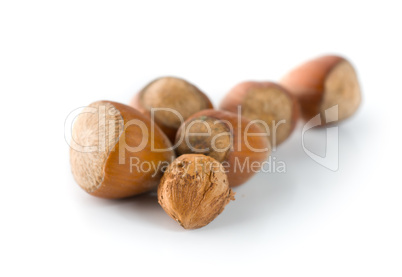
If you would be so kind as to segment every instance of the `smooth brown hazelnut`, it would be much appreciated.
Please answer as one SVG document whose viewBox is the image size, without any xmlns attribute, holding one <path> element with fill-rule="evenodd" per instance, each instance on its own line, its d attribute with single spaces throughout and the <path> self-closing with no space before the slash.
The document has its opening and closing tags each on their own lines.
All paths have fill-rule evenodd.
<svg viewBox="0 0 402 277">
<path fill-rule="evenodd" d="M 129 106 L 109 101 L 100 101 L 91 104 L 83 110 L 76 120 L 73 127 L 70 155 L 70 159 L 73 176 L 78 184 L 87 192 L 92 195 L 104 198 L 122 198 L 132 196 L 149 191 L 157 187 L 162 176 L 163 166 L 167 167 L 169 163 L 173 160 L 175 155 L 170 142 L 162 131 L 156 126 L 151 126 L 150 120 L 138 111 Z"/>
<path fill-rule="evenodd" d="M 311 60 L 299 66 L 282 78 L 281 84 L 289 90 L 294 96 L 298 98 L 301 108 L 302 115 L 305 120 L 309 120 L 319 114 L 325 120 L 325 111 L 332 107 L 338 105 L 337 121 L 343 120 L 353 115 L 359 107 L 361 100 L 361 92 L 356 72 L 350 62 L 341 57 L 327 55 Z"/>
<path fill-rule="evenodd" d="M 267 124 L 269 133 L 268 134 L 272 147 L 279 145 L 289 137 L 294 129 L 299 115 L 299 106 L 296 98 L 291 95 L 284 87 L 272 82 L 262 82 L 248 81 L 239 84 L 232 88 L 222 101 L 220 105 L 220 109 L 235 113 L 240 109 L 242 116 L 251 120 L 262 120 Z"/>
<path fill-rule="evenodd" d="M 132 100 L 130 105 L 137 109 L 146 115 L 152 118 L 152 109 L 154 109 L 154 120 L 173 143 L 177 130 L 184 120 L 193 114 L 201 110 L 213 108 L 212 104 L 208 97 L 195 86 L 192 84 L 182 79 L 173 77 L 162 77 L 153 81 L 144 87 Z"/>
<path fill-rule="evenodd" d="M 224 111 L 214 110 L 205 110 L 195 114 L 186 120 L 184 124 L 178 130 L 175 143 L 178 145 L 176 151 L 178 155 L 193 153 L 194 154 L 203 154 L 212 157 L 223 164 L 228 176 L 229 184 L 232 187 L 239 186 L 248 180 L 257 172 L 256 168 L 260 169 L 269 156 L 271 149 L 270 144 L 265 132 L 257 122 L 253 122 L 236 114 Z"/>
<path fill-rule="evenodd" d="M 191 154 L 178 157 L 168 168 L 165 172 L 158 188 L 158 201 L 167 214 L 179 223 L 184 229 L 193 229 L 200 228 L 208 224 L 218 216 L 223 211 L 225 206 L 233 199 L 235 194 L 229 187 L 227 177 L 221 164 L 212 158 L 207 156 L 196 154 Z"/>
</svg>

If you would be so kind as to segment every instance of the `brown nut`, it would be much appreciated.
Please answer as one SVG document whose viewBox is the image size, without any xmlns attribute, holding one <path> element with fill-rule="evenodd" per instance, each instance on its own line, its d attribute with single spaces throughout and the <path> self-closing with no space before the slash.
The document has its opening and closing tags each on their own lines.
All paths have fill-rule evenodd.
<svg viewBox="0 0 402 277">
<path fill-rule="evenodd" d="M 161 130 L 156 126 L 151 130 L 151 121 L 138 111 L 126 105 L 108 101 L 100 101 L 91 104 L 78 116 L 73 127 L 70 155 L 72 172 L 77 183 L 87 192 L 92 195 L 104 198 L 123 198 L 139 194 L 156 188 L 162 176 L 161 168 L 167 165 L 175 157 L 170 142 Z"/>
<path fill-rule="evenodd" d="M 299 108 L 297 99 L 290 94 L 286 89 L 279 85 L 272 82 L 257 82 L 249 81 L 238 84 L 230 91 L 221 102 L 220 109 L 235 113 L 237 113 L 240 106 L 241 111 L 241 115 L 251 120 L 263 120 L 268 126 L 270 142 L 272 146 L 277 146 L 287 139 L 293 131 L 299 116 Z"/>
<path fill-rule="evenodd" d="M 338 56 L 331 56 L 327 55 L 311 60 L 301 65 L 290 72 L 281 80 L 281 84 L 297 97 L 301 106 L 302 115 L 305 120 L 309 120 L 319 114 L 325 119 L 325 111 L 338 104 L 338 112 L 337 119 L 338 121 L 346 119 L 355 113 L 359 106 L 361 101 L 361 92 L 356 72 L 350 62 L 343 58 Z"/>
<path fill-rule="evenodd" d="M 173 77 L 163 77 L 153 81 L 143 88 L 132 100 L 129 104 L 151 118 L 151 109 L 154 109 L 154 120 L 173 143 L 177 130 L 183 121 L 193 114 L 201 110 L 213 108 L 212 104 L 208 97 L 195 86 L 192 84 L 182 79 Z"/>
<path fill-rule="evenodd" d="M 207 155 L 212 157 L 223 164 L 227 173 L 230 187 L 233 187 L 241 185 L 254 175 L 263 165 L 270 153 L 270 144 L 263 129 L 258 124 L 236 114 L 224 111 L 212 110 L 205 110 L 195 114 L 186 120 L 184 124 L 179 129 L 176 136 L 177 154 L 180 155 L 192 153 L 198 153 Z"/>
<path fill-rule="evenodd" d="M 212 158 L 203 155 L 195 154 L 179 156 L 168 168 L 165 172 L 158 188 L 158 201 L 167 214 L 179 223 L 184 229 L 193 229 L 200 228 L 208 224 L 218 216 L 223 211 L 225 206 L 233 199 L 235 194 L 229 187 L 227 177 L 221 164 Z"/>
</svg>

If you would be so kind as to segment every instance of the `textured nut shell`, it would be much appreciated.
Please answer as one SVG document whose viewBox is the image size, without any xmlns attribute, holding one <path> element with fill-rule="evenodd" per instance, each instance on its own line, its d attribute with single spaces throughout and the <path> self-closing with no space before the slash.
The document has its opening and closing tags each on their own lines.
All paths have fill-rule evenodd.
<svg viewBox="0 0 402 277">
<path fill-rule="evenodd" d="M 90 193 L 98 189 L 104 178 L 104 165 L 110 153 L 117 142 L 124 128 L 123 120 L 119 111 L 110 103 L 100 101 L 91 104 L 83 109 L 75 122 L 72 135 L 70 155 L 71 169 L 77 183 L 85 190 Z M 111 121 L 113 125 L 109 124 Z"/>
<path fill-rule="evenodd" d="M 229 187 L 227 177 L 221 164 L 212 158 L 207 156 L 196 154 L 181 155 L 171 164 L 165 173 L 158 188 L 158 201 L 167 214 L 175 220 L 186 229 L 193 229 L 200 228 L 208 224 L 214 219 L 223 211 L 225 206 L 233 199 L 235 194 Z"/>
<path fill-rule="evenodd" d="M 177 134 L 178 137 L 183 138 L 183 140 L 177 142 L 176 152 L 181 155 L 186 154 L 201 154 L 212 157 L 219 162 L 223 162 L 232 145 L 232 134 L 230 126 L 226 122 L 210 117 L 202 116 L 196 118 L 190 122 L 188 121 L 180 128 Z M 210 134 L 206 136 L 200 135 L 198 134 Z M 195 133 L 195 136 L 189 135 Z"/>
<path fill-rule="evenodd" d="M 195 92 L 205 105 L 203 109 L 210 109 L 214 107 L 208 97 L 200 90 L 192 84 L 182 79 L 173 77 L 162 77 L 153 81 L 148 84 L 139 92 L 131 99 L 130 106 L 131 106 L 137 109 L 145 115 L 151 119 L 151 113 L 150 108 L 145 106 L 143 102 L 142 97 L 149 87 L 158 82 L 165 80 L 169 80 L 174 83 L 174 82 L 178 82 L 182 85 L 188 86 L 191 91 Z M 180 126 L 174 126 L 165 124 L 156 118 L 155 117 L 155 121 L 161 129 L 167 136 L 173 144 L 176 134 L 177 130 Z M 166 97 L 160 100 L 162 104 L 164 100 L 165 101 L 172 101 L 176 102 L 180 100 L 176 98 L 172 99 L 167 99 Z M 187 102 L 183 105 L 190 105 L 192 104 Z M 184 120 L 186 120 L 188 116 L 184 116 Z M 195 112 L 199 111 L 199 109 L 192 111 Z M 184 90 L 182 87 L 182 93 Z M 168 107 L 168 105 L 165 106 Z"/>
<path fill-rule="evenodd" d="M 345 119 L 353 114 L 357 109 L 360 103 L 360 90 L 358 87 L 358 82 L 355 71 L 347 60 L 339 56 L 327 55 L 309 61 L 295 68 L 282 78 L 281 84 L 289 90 L 292 94 L 296 96 L 299 101 L 301 108 L 301 113 L 304 119 L 308 120 L 320 113 L 323 109 L 328 108 L 328 101 L 325 99 L 331 99 L 331 105 L 335 105 L 343 100 L 346 101 L 352 97 L 354 102 L 352 108 L 348 108 L 346 112 L 343 112 L 344 108 L 339 106 L 339 120 Z M 348 95 L 347 98 L 342 99 L 343 96 L 339 96 L 325 95 L 328 84 L 328 78 L 336 67 L 343 63 L 347 63 L 352 69 L 353 78 L 355 78 L 357 88 L 356 92 L 352 92 L 353 95 Z"/>
<path fill-rule="evenodd" d="M 232 129 L 233 139 L 233 147 L 226 155 L 225 161 L 229 166 L 225 166 L 230 186 L 235 187 L 244 183 L 252 177 L 256 173 L 249 169 L 245 171 L 240 170 L 239 164 L 242 168 L 244 164 L 249 165 L 255 162 L 261 163 L 267 160 L 268 156 L 270 155 L 271 147 L 269 140 L 264 136 L 252 136 L 248 137 L 248 145 L 245 143 L 244 136 L 247 126 L 250 122 L 249 120 L 243 117 L 238 118 L 237 114 L 229 112 L 210 109 L 198 112 L 185 121 L 185 122 L 179 129 L 177 133 L 176 141 L 180 139 L 180 134 L 188 122 L 195 118 L 203 116 L 211 117 L 220 120 L 226 121 Z M 247 131 L 248 134 L 263 133 L 265 132 L 256 124 L 251 124 Z M 256 152 L 251 149 L 266 149 L 266 151 Z"/>
<path fill-rule="evenodd" d="M 272 146 L 280 144 L 288 138 L 295 128 L 299 115 L 299 104 L 296 98 L 287 91 L 284 87 L 272 82 L 265 82 L 247 81 L 239 84 L 232 88 L 223 99 L 220 105 L 220 109 L 234 113 L 238 112 L 239 105 L 241 108 L 242 115 L 252 120 L 258 119 L 263 120 L 267 123 L 270 128 L 271 134 L 274 129 L 272 120 L 275 120 L 276 125 L 280 121 L 284 119 L 286 120 L 285 124 L 279 124 L 277 128 L 277 132 L 276 142 L 271 137 L 271 144 Z M 264 99 L 250 99 L 251 93 L 258 90 L 261 90 L 260 96 Z M 260 105 L 264 106 L 264 114 L 258 114 L 262 111 L 255 109 Z M 269 90 L 276 93 L 276 95 L 271 94 L 266 94 Z M 266 117 L 272 118 L 268 121 Z M 244 106 L 248 104 L 248 108 Z M 256 102 L 254 105 L 252 101 Z"/>
<path fill-rule="evenodd" d="M 155 132 L 152 137 L 151 121 L 138 111 L 128 106 L 119 103 L 107 101 L 101 101 L 107 105 L 111 105 L 119 112 L 121 117 L 124 122 L 125 130 L 121 132 L 117 142 L 110 150 L 103 164 L 98 164 L 102 176 L 99 176 L 99 182 L 96 186 L 89 189 L 81 183 L 82 177 L 78 176 L 76 168 L 82 166 L 80 161 L 92 158 L 85 153 L 80 153 L 73 149 L 70 150 L 71 163 L 73 174 L 76 180 L 82 188 L 92 195 L 104 198 L 120 198 L 129 197 L 149 191 L 156 188 L 162 176 L 160 168 L 156 171 L 153 169 L 145 172 L 131 168 L 130 163 L 130 159 L 134 159 L 140 162 L 151 163 L 157 165 L 161 163 L 168 163 L 174 158 L 175 154 L 170 148 L 171 144 L 162 131 L 156 126 L 153 127 Z M 142 151 L 134 152 L 127 150 L 126 146 L 134 147 L 140 145 L 143 139 L 143 134 L 141 128 L 136 125 L 125 125 L 132 120 L 138 120 L 143 123 L 147 130 L 146 137 L 146 143 Z M 153 151 L 151 148 L 151 140 L 153 139 L 155 149 L 169 149 L 165 151 Z"/>
</svg>

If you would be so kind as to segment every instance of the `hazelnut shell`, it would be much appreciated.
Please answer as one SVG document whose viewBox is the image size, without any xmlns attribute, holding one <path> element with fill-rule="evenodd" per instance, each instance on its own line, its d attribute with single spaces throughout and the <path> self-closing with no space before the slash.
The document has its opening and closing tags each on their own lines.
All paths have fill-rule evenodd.
<svg viewBox="0 0 402 277">
<path fill-rule="evenodd" d="M 72 143 L 75 147 L 70 148 L 70 161 L 74 178 L 81 187 L 90 194 L 98 197 L 115 199 L 129 197 L 149 191 L 157 187 L 162 176 L 161 168 L 146 168 L 147 172 L 142 171 L 141 167 L 133 168 L 130 164 L 130 159 L 134 159 L 140 163 L 159 165 L 168 164 L 176 157 L 169 141 L 163 132 L 154 124 L 153 134 L 151 127 L 151 121 L 138 111 L 126 105 L 109 101 L 100 101 L 90 104 L 88 108 L 94 108 L 100 111 L 101 107 L 106 107 L 105 111 L 107 116 L 105 124 L 100 123 L 98 113 L 90 114 L 84 112 L 79 115 L 73 127 L 73 139 Z M 89 152 L 82 152 L 80 146 L 98 142 L 99 136 L 106 139 L 106 148 Z M 132 151 L 126 148 L 139 146 L 145 142 L 141 151 Z M 142 123 L 145 128 L 145 132 L 136 124 L 126 125 L 131 122 Z M 166 149 L 163 151 L 154 151 L 151 147 L 152 138 L 154 149 Z M 110 123 L 114 123 L 116 130 L 109 129 Z"/>
<path fill-rule="evenodd" d="M 221 164 L 210 157 L 198 154 L 187 154 L 179 157 L 170 165 L 164 174 L 158 189 L 158 201 L 167 214 L 179 223 L 184 229 L 193 229 L 200 228 L 208 224 L 218 216 L 223 211 L 225 206 L 233 199 L 235 194 L 229 187 L 227 177 Z"/>
<path fill-rule="evenodd" d="M 339 105 L 338 119 L 339 121 L 347 118 L 354 114 L 361 102 L 361 93 L 356 73 L 352 65 L 343 57 L 332 55 L 327 55 L 309 61 L 295 68 L 282 78 L 281 84 L 289 90 L 299 101 L 301 108 L 301 114 L 305 120 L 309 120 L 320 113 L 324 119 L 325 110 L 335 105 Z"/>
<path fill-rule="evenodd" d="M 239 106 L 243 116 L 251 120 L 259 119 L 265 121 L 269 128 L 271 145 L 276 146 L 280 144 L 290 136 L 296 125 L 299 115 L 299 104 L 296 98 L 291 94 L 282 86 L 273 82 L 265 82 L 247 81 L 239 84 L 232 88 L 227 94 L 222 101 L 219 108 L 237 114 Z M 275 139 L 272 135 L 275 123 L 277 126 Z M 257 99 L 255 93 L 260 91 Z M 286 121 L 283 123 L 278 123 L 282 120 Z"/>
<path fill-rule="evenodd" d="M 263 163 L 269 156 L 271 149 L 270 143 L 267 137 L 263 136 L 264 132 L 257 124 L 251 124 L 251 121 L 243 117 L 238 117 L 237 114 L 225 111 L 215 110 L 210 109 L 198 112 L 186 120 L 179 129 L 176 138 L 176 143 L 181 140 L 182 134 L 186 129 L 188 124 L 195 119 L 205 117 L 210 117 L 220 121 L 226 122 L 230 126 L 230 130 L 232 139 L 232 144 L 224 159 L 219 162 L 224 163 L 225 168 L 228 178 L 230 187 L 235 187 L 244 183 L 252 177 L 256 173 L 247 166 L 253 163 Z M 247 144 L 244 135 L 249 124 L 247 132 L 249 134 L 254 134 L 258 133 L 262 136 L 247 136 Z M 246 165 L 246 171 L 239 169 L 245 165 Z M 262 151 L 257 152 L 252 149 L 257 149 Z M 178 152 L 177 155 L 185 154 Z M 182 143 L 186 143 L 183 138 Z"/>
<path fill-rule="evenodd" d="M 130 105 L 138 110 L 151 119 L 151 108 L 155 108 L 152 104 L 146 105 L 143 99 L 145 94 L 153 88 L 154 97 L 152 98 L 155 106 L 157 103 L 157 108 L 174 108 L 178 113 L 182 115 L 184 120 L 185 120 L 189 117 L 185 115 L 180 110 L 185 108 L 187 115 L 189 111 L 192 114 L 204 109 L 210 109 L 214 107 L 206 95 L 194 85 L 187 81 L 176 77 L 162 77 L 152 81 L 148 84 L 139 92 L 134 96 L 130 103 Z M 164 117 L 160 118 L 155 117 L 155 122 L 173 143 L 178 129 L 181 123 L 175 124 L 168 124 L 165 120 L 168 118 L 176 119 L 176 116 L 172 114 L 166 114 Z"/>
</svg>

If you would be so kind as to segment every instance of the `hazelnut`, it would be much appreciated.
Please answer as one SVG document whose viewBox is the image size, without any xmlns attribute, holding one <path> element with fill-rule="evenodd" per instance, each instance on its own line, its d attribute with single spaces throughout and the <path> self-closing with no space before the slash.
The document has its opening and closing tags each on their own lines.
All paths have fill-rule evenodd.
<svg viewBox="0 0 402 277">
<path fill-rule="evenodd" d="M 150 117 L 152 109 L 154 109 L 154 120 L 173 143 L 177 130 L 184 120 L 193 114 L 201 110 L 213 108 L 212 104 L 208 97 L 195 86 L 185 80 L 173 77 L 163 77 L 153 81 L 143 88 L 132 100 L 130 105 Z"/>
<path fill-rule="evenodd" d="M 355 113 L 361 102 L 361 93 L 356 72 L 350 62 L 343 58 L 338 56 L 323 56 L 309 61 L 296 68 L 289 73 L 281 80 L 281 84 L 287 88 L 291 93 L 297 97 L 301 106 L 302 115 L 305 120 L 309 120 L 319 114 L 323 117 L 326 110 L 338 104 L 338 121 L 346 119 Z"/>
<path fill-rule="evenodd" d="M 212 110 L 205 110 L 195 114 L 186 120 L 179 129 L 176 136 L 177 154 L 180 155 L 192 153 L 197 153 L 207 155 L 222 163 L 227 172 L 230 187 L 239 186 L 252 177 L 267 159 L 270 153 L 270 144 L 265 132 L 258 124 L 236 114 L 224 111 Z"/>
<path fill-rule="evenodd" d="M 221 164 L 212 158 L 207 156 L 196 154 L 189 154 L 178 157 L 168 168 L 165 172 L 158 188 L 158 201 L 167 214 L 179 223 L 184 229 L 193 229 L 200 228 L 208 224 L 218 216 L 223 211 L 225 206 L 233 199 L 235 194 L 229 187 L 227 177 Z"/>
<path fill-rule="evenodd" d="M 241 106 L 241 115 L 251 120 L 262 120 L 267 124 L 269 133 L 268 134 L 272 146 L 277 146 L 287 139 L 295 128 L 299 113 L 299 108 L 297 99 L 290 94 L 285 88 L 272 82 L 259 82 L 249 81 L 238 84 L 230 90 L 221 103 L 220 109 L 236 113 Z"/>
<path fill-rule="evenodd" d="M 162 176 L 162 166 L 167 167 L 169 162 L 175 157 L 169 141 L 162 131 L 156 126 L 151 126 L 151 121 L 138 111 L 126 105 L 108 101 L 100 101 L 91 104 L 78 116 L 73 126 L 70 157 L 72 172 L 77 183 L 87 192 L 92 195 L 105 198 L 123 198 L 139 194 L 156 188 Z M 144 167 L 137 165 L 147 163 Z"/>
</svg>

